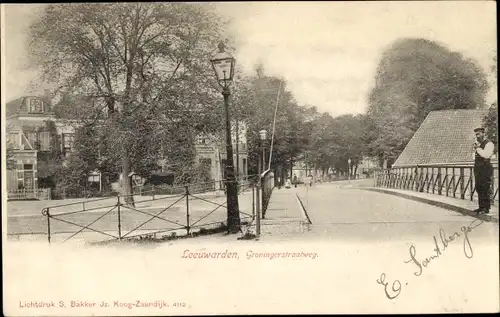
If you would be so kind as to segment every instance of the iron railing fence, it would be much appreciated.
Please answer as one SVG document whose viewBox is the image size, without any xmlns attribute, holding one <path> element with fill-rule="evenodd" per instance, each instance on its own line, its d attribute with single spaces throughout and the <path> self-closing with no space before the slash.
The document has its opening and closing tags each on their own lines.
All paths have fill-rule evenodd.
<svg viewBox="0 0 500 317">
<path fill-rule="evenodd" d="M 176 195 L 184 193 L 186 185 L 140 185 L 138 186 L 134 186 L 133 191 L 134 195 L 148 196 L 163 195 Z M 212 192 L 225 191 L 225 186 L 228 180 L 224 180 L 216 181 L 212 180 L 205 182 L 200 182 L 188 185 L 191 193 L 208 193 Z M 245 187 L 252 183 L 252 179 L 257 175 L 249 175 L 237 181 L 238 185 L 240 189 Z"/>
<path fill-rule="evenodd" d="M 397 167 L 378 171 L 375 176 L 375 186 L 393 189 L 409 190 L 447 196 L 462 199 L 469 199 L 472 201 L 477 198 L 477 192 L 475 191 L 474 168 L 472 164 L 458 165 L 446 165 L 421 165 L 410 167 Z M 498 163 L 493 163 L 494 170 L 490 193 L 491 193 L 492 202 L 498 201 Z"/>
<path fill-rule="evenodd" d="M 67 234 L 62 242 L 66 242 L 83 233 L 92 233 L 101 235 L 111 239 L 119 240 L 136 238 L 144 235 L 173 234 L 183 231 L 188 235 L 195 229 L 220 224 L 225 224 L 227 220 L 227 203 L 226 196 L 216 192 L 202 192 L 206 185 L 213 182 L 186 185 L 182 187 L 183 191 L 169 194 L 156 189 L 150 193 L 143 192 L 139 195 L 123 195 L 82 201 L 73 203 L 42 208 L 42 214 L 46 221 L 46 233 L 49 244 L 56 234 Z M 238 182 L 238 190 L 240 210 L 240 219 L 244 222 L 251 222 L 255 217 L 255 182 L 250 181 Z M 130 203 L 132 197 L 134 202 Z"/>
<path fill-rule="evenodd" d="M 49 188 L 41 188 L 37 189 L 29 189 L 13 190 L 9 190 L 8 193 L 7 197 L 8 201 L 17 200 L 28 200 L 32 199 L 41 200 L 51 200 L 51 189 Z"/>
<path fill-rule="evenodd" d="M 262 182 L 262 218 L 265 218 L 266 213 L 267 209 L 272 193 L 273 190 L 275 186 L 274 173 L 270 170 L 268 170 L 261 174 Z"/>
</svg>

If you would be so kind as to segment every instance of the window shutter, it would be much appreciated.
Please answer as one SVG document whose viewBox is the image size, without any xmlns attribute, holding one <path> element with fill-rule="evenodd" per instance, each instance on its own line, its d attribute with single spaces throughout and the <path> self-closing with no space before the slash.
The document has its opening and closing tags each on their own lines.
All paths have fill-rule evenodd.
<svg viewBox="0 0 500 317">
<path fill-rule="evenodd" d="M 39 136 L 40 146 L 40 150 L 43 151 L 49 151 L 50 149 L 50 132 L 40 132 Z"/>
</svg>

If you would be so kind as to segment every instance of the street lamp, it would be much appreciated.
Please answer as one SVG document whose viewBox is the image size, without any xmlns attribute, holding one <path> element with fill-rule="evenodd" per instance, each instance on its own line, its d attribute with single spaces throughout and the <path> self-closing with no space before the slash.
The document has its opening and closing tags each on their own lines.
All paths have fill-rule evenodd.
<svg viewBox="0 0 500 317">
<path fill-rule="evenodd" d="M 218 46 L 219 50 L 210 61 L 211 62 L 219 84 L 223 89 L 222 94 L 224 98 L 224 102 L 226 119 L 226 152 L 227 156 L 225 168 L 226 180 L 227 210 L 227 224 L 229 233 L 236 233 L 240 231 L 240 220 L 238 198 L 236 179 L 234 173 L 233 152 L 231 136 L 231 130 L 229 108 L 229 101 L 230 91 L 229 87 L 232 82 L 234 73 L 235 60 L 229 53 L 225 52 L 225 45 L 221 42 Z"/>
<path fill-rule="evenodd" d="M 264 144 L 267 138 L 267 131 L 264 129 L 259 131 L 261 141 L 262 153 L 262 171 L 260 172 L 264 172 L 265 170 L 266 163 L 265 160 L 265 151 Z"/>
<path fill-rule="evenodd" d="M 257 205 L 256 210 L 256 236 L 259 236 L 261 231 L 261 210 L 262 206 L 261 195 L 263 197 L 263 187 L 261 175 L 264 169 L 265 161 L 264 143 L 267 137 L 267 131 L 263 129 L 259 131 L 260 139 L 260 145 L 262 149 L 262 158 L 259 157 L 258 172 L 258 176 L 256 196 Z M 262 195 L 260 194 L 262 190 Z"/>
</svg>

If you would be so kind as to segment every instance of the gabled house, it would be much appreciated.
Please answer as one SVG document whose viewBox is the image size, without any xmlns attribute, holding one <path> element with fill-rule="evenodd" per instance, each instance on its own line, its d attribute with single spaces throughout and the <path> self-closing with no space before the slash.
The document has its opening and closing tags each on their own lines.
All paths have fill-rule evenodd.
<svg viewBox="0 0 500 317">
<path fill-rule="evenodd" d="M 50 102 L 42 98 L 33 96 L 25 96 L 12 101 L 6 104 L 6 123 L 7 145 L 8 153 L 14 164 L 14 168 L 7 171 L 7 188 L 10 196 L 17 196 L 21 190 L 24 194 L 28 193 L 29 198 L 47 195 L 47 191 L 39 190 L 39 182 L 37 152 L 41 152 L 50 151 L 51 133 L 47 128 L 46 121 L 51 121 L 55 123 L 55 127 L 58 135 L 62 136 L 62 152 L 65 153 L 71 150 L 73 138 L 73 130 L 61 123 L 56 122 L 55 114 L 52 109 Z"/>
</svg>

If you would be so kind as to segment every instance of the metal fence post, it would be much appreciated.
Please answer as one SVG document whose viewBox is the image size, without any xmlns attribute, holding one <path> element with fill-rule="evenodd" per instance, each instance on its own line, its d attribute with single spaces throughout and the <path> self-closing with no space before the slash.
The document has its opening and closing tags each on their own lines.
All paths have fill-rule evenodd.
<svg viewBox="0 0 500 317">
<path fill-rule="evenodd" d="M 51 243 L 51 239 L 50 222 L 50 214 L 49 207 L 46 208 L 47 222 L 47 227 L 48 241 L 49 245 Z"/>
<path fill-rule="evenodd" d="M 464 168 L 462 167 L 460 167 L 460 179 L 459 177 L 460 185 L 460 198 L 463 199 L 465 198 L 464 181 Z"/>
<path fill-rule="evenodd" d="M 265 215 L 265 202 L 267 198 L 267 186 L 266 181 L 264 176 L 262 179 L 262 186 L 261 203 L 261 219 L 264 219 Z"/>
<path fill-rule="evenodd" d="M 259 177 L 257 185 L 256 196 L 256 235 L 259 236 L 260 234 L 260 211 L 261 204 L 260 203 L 260 189 L 260 175 L 257 177 Z"/>
<path fill-rule="evenodd" d="M 185 186 L 186 205 L 186 225 L 187 235 L 189 235 L 190 229 L 189 211 L 189 186 Z"/>
<path fill-rule="evenodd" d="M 453 167 L 452 170 L 452 177 L 453 181 L 452 182 L 452 186 L 451 184 L 453 191 L 453 197 L 456 198 L 456 187 L 455 189 L 456 182 L 455 175 L 456 177 L 455 172 L 455 167 Z"/>
<path fill-rule="evenodd" d="M 118 234 L 119 240 L 122 240 L 121 231 L 121 207 L 120 196 L 117 196 L 117 205 L 118 223 Z"/>
<path fill-rule="evenodd" d="M 448 194 L 449 188 L 449 180 L 450 182 L 448 175 L 449 177 L 448 172 L 448 167 L 446 167 L 445 170 L 445 178 L 444 185 L 446 189 L 446 196 L 449 196 L 449 192 Z"/>
<path fill-rule="evenodd" d="M 469 170 L 469 174 L 470 188 L 470 200 L 473 201 L 473 197 L 475 189 L 474 186 L 474 181 L 473 176 L 474 174 L 472 166 Z"/>
<path fill-rule="evenodd" d="M 429 177 L 429 167 L 426 167 L 426 174 L 424 182 L 424 186 L 425 186 L 425 182 L 427 182 L 426 187 L 426 192 L 429 193 L 430 175 Z"/>
<path fill-rule="evenodd" d="M 252 184 L 252 220 L 255 220 L 255 184 Z"/>
<path fill-rule="evenodd" d="M 424 168 L 422 167 L 420 167 L 419 172 L 418 189 L 419 192 L 423 192 L 425 185 L 425 177 Z"/>
<path fill-rule="evenodd" d="M 438 181 L 438 195 L 442 195 L 442 176 L 441 167 L 438 167 L 437 175 Z"/>
</svg>

